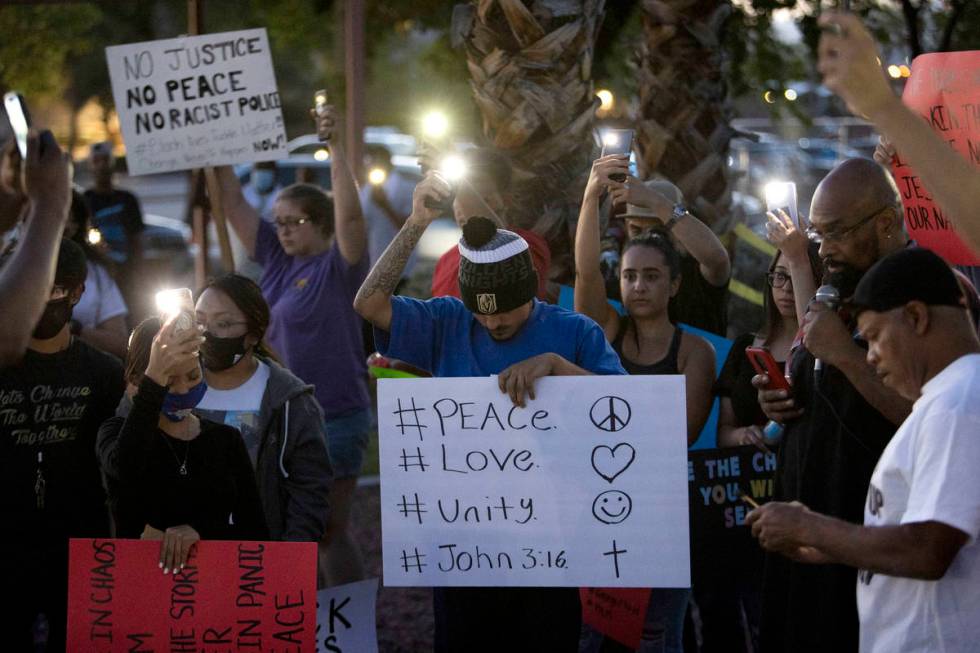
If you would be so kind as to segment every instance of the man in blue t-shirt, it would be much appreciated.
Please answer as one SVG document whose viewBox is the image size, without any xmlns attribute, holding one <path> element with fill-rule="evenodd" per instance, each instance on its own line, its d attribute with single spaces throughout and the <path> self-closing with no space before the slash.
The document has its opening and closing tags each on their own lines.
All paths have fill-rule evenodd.
<svg viewBox="0 0 980 653">
<path fill-rule="evenodd" d="M 498 376 L 499 387 L 520 407 L 534 397 L 534 380 L 551 375 L 625 374 L 619 359 L 607 342 L 600 327 L 588 317 L 535 300 L 538 279 L 526 241 L 517 234 L 497 228 L 488 218 L 473 217 L 465 224 L 460 242 L 459 284 L 462 300 L 447 296 L 423 301 L 392 295 L 408 259 L 425 230 L 441 211 L 428 207 L 446 199 L 452 194 L 449 186 L 437 173 L 430 173 L 414 190 L 412 214 L 373 268 L 355 298 L 355 310 L 374 325 L 379 352 L 430 371 L 437 377 Z M 435 588 L 435 651 L 520 650 L 577 650 L 581 613 L 577 588 Z"/>
</svg>

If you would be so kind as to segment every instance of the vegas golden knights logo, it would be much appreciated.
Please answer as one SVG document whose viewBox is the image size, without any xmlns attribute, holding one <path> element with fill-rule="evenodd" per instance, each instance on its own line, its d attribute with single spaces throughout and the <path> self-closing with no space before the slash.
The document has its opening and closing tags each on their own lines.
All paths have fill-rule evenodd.
<svg viewBox="0 0 980 653">
<path fill-rule="evenodd" d="M 483 314 L 491 314 L 497 311 L 496 295 L 492 293 L 485 293 L 483 294 L 477 294 L 477 303 L 479 311 Z"/>
</svg>

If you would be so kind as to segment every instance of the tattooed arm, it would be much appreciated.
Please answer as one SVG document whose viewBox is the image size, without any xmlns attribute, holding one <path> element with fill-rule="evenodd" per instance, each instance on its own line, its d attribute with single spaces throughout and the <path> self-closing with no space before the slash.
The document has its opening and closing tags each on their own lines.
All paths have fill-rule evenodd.
<svg viewBox="0 0 980 653">
<path fill-rule="evenodd" d="M 376 263 L 360 288 L 354 300 L 354 309 L 365 319 L 378 328 L 386 331 L 390 330 L 392 314 L 390 298 L 400 280 L 407 261 L 428 225 L 440 214 L 440 210 L 434 210 L 425 206 L 426 199 L 441 201 L 450 196 L 450 186 L 435 173 L 430 173 L 416 187 L 413 197 L 413 207 L 412 212 L 399 232 Z"/>
</svg>

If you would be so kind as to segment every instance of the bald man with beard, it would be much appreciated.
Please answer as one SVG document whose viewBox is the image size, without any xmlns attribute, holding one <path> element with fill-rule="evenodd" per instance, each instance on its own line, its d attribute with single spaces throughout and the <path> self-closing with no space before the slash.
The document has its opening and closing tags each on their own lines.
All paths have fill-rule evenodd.
<svg viewBox="0 0 980 653">
<path fill-rule="evenodd" d="M 869 479 L 881 454 L 898 426 L 910 412 L 910 402 L 882 384 L 866 359 L 867 347 L 846 307 L 864 273 L 880 259 L 907 246 L 900 195 L 889 173 L 869 159 L 848 159 L 837 166 L 818 185 L 811 204 L 809 237 L 821 244 L 819 252 L 825 268 L 824 283 L 837 287 L 844 306 L 839 312 L 812 301 L 804 319 L 802 345 L 794 350 L 789 363 L 792 392 L 764 390 L 770 379 L 763 375 L 753 378 L 765 415 L 785 426 L 775 480 L 775 501 L 800 501 L 812 510 L 851 522 L 861 522 Z M 768 554 L 763 585 L 763 609 L 760 639 L 762 652 L 845 652 L 858 650 L 858 620 L 855 595 L 856 571 L 841 565 L 804 565 L 777 554 Z M 809 269 L 791 269 L 794 285 L 800 287 Z M 815 374 L 815 359 L 822 359 L 822 370 Z"/>
</svg>

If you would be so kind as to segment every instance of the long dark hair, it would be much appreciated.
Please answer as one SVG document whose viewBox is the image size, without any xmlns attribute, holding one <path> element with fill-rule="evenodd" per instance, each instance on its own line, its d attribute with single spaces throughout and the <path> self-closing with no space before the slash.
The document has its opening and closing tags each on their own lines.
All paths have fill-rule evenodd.
<svg viewBox="0 0 980 653">
<path fill-rule="evenodd" d="M 245 316 L 247 327 L 247 334 L 258 338 L 258 343 L 255 347 L 255 354 L 263 358 L 279 362 L 278 358 L 266 342 L 264 338 L 270 322 L 270 309 L 258 285 L 247 277 L 235 273 L 231 273 L 210 280 L 201 290 L 198 295 L 209 289 L 215 289 L 225 294 Z"/>
<path fill-rule="evenodd" d="M 669 271 L 671 282 L 675 281 L 681 276 L 681 267 L 680 256 L 676 248 L 664 232 L 655 229 L 645 231 L 636 237 L 628 240 L 622 251 L 624 257 L 628 250 L 635 247 L 644 247 L 656 250 L 662 254 Z M 634 340 L 638 353 L 641 348 L 639 337 L 639 333 L 632 316 L 627 312 L 628 327 L 632 327 L 634 334 Z"/>
<path fill-rule="evenodd" d="M 77 225 L 77 229 L 70 239 L 79 245 L 85 253 L 86 259 L 103 267 L 114 277 L 115 266 L 112 260 L 100 250 L 92 245 L 88 239 L 88 233 L 91 228 L 91 212 L 86 201 L 81 193 L 73 188 L 69 219 Z"/>
<path fill-rule="evenodd" d="M 782 329 L 783 319 L 772 298 L 773 287 L 769 286 L 767 277 L 764 295 L 763 308 L 764 306 L 765 321 L 757 335 L 766 345 Z M 807 249 L 809 263 L 815 286 L 819 286 L 822 276 L 823 267 L 819 255 L 819 244 L 809 241 Z M 767 274 L 773 273 L 782 255 L 781 251 L 777 250 L 768 267 Z M 803 317 L 798 315 L 798 321 Z"/>
</svg>

